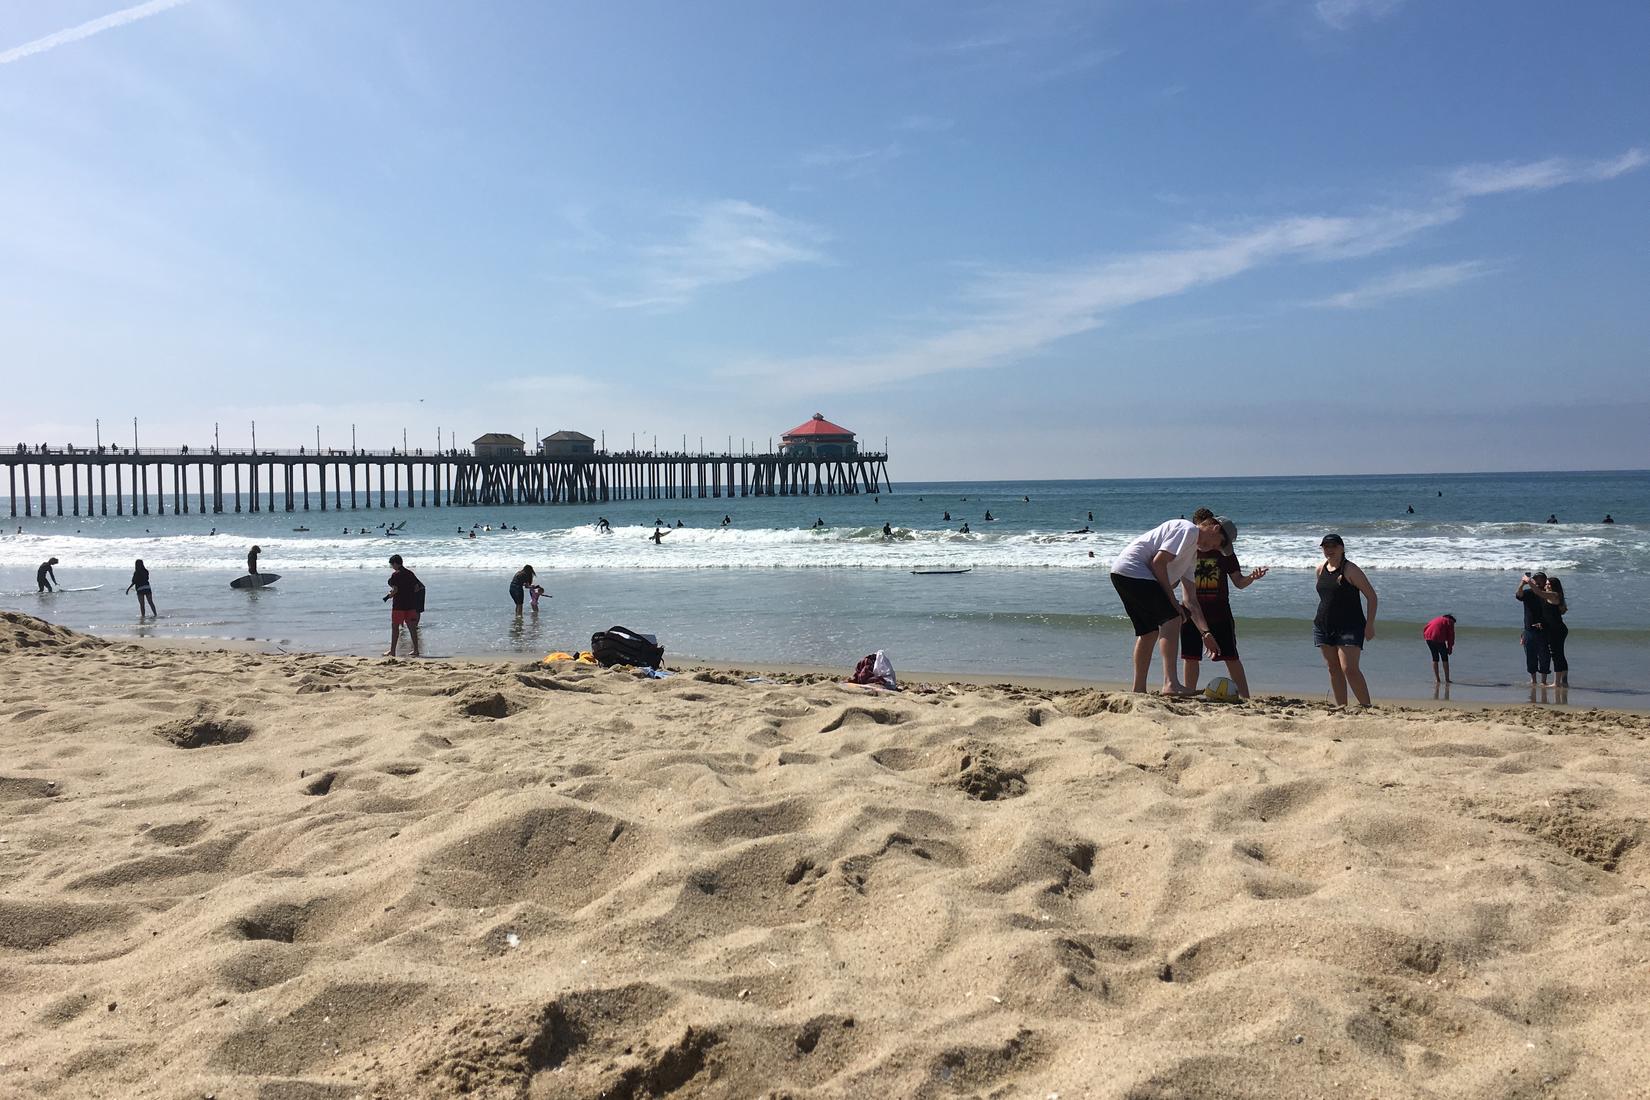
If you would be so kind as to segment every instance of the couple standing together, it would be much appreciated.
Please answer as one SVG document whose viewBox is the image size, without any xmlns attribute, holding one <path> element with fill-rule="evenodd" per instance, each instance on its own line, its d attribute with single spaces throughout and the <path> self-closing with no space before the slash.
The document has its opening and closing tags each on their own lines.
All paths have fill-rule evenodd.
<svg viewBox="0 0 1650 1100">
<path fill-rule="evenodd" d="M 1137 633 L 1133 653 L 1133 691 L 1145 692 L 1154 643 L 1162 653 L 1165 695 L 1195 692 L 1202 653 L 1225 663 L 1241 698 L 1250 694 L 1245 671 L 1239 658 L 1228 585 L 1245 588 L 1268 574 L 1265 566 L 1244 574 L 1232 547 L 1238 531 L 1233 521 L 1200 507 L 1190 520 L 1171 520 L 1130 542 L 1112 565 L 1111 580 Z M 1316 581 L 1319 604 L 1312 640 L 1324 656 L 1336 702 L 1345 706 L 1349 689 L 1361 705 L 1371 705 L 1368 688 L 1360 667 L 1362 645 L 1373 637 L 1377 597 L 1363 570 L 1345 558 L 1344 542 L 1338 534 L 1328 534 L 1319 543 L 1325 559 L 1318 567 Z M 1175 676 L 1177 655 L 1185 662 L 1185 685 Z M 1183 604 L 1174 597 L 1177 585 L 1187 597 Z"/>
</svg>

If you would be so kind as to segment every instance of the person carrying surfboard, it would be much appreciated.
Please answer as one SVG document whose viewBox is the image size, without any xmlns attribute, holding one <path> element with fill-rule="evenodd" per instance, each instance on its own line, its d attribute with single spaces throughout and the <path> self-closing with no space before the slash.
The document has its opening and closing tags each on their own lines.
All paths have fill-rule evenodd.
<svg viewBox="0 0 1650 1100">
<path fill-rule="evenodd" d="M 259 575 L 258 562 L 258 557 L 261 552 L 261 547 L 257 545 L 253 545 L 247 555 L 247 570 L 249 575 L 255 577 Z"/>
<path fill-rule="evenodd" d="M 53 584 L 57 584 L 61 587 L 52 568 L 60 560 L 54 556 L 42 563 L 37 570 L 37 591 L 46 592 L 53 591 Z"/>
</svg>

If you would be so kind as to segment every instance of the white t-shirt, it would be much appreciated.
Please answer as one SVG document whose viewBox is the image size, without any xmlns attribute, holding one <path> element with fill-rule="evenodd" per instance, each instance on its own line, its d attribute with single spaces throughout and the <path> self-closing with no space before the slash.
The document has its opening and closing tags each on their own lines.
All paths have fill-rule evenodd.
<svg viewBox="0 0 1650 1100">
<path fill-rule="evenodd" d="M 1187 577 L 1195 566 L 1198 553 L 1197 541 L 1199 532 L 1197 525 L 1185 519 L 1175 519 L 1166 522 L 1133 540 L 1114 561 L 1111 572 L 1128 577 L 1151 580 L 1156 578 L 1150 565 L 1157 552 L 1166 550 L 1174 554 L 1174 558 L 1168 565 L 1167 574 L 1171 588 Z"/>
</svg>

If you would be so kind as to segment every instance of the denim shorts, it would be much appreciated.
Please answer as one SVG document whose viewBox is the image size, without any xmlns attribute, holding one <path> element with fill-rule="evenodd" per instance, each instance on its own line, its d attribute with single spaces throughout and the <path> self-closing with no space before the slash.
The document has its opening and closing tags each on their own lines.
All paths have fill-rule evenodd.
<svg viewBox="0 0 1650 1100">
<path fill-rule="evenodd" d="M 1364 628 L 1347 631 L 1327 631 L 1314 626 L 1313 631 L 1313 643 L 1314 647 L 1330 646 L 1363 648 L 1364 642 Z"/>
</svg>

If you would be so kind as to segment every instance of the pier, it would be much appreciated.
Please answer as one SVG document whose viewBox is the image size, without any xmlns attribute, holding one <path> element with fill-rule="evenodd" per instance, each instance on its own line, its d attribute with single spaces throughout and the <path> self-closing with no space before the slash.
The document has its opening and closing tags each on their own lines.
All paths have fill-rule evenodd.
<svg viewBox="0 0 1650 1100">
<path fill-rule="evenodd" d="M 6 468 L 11 517 L 94 515 L 272 512 L 590 503 L 690 498 L 839 495 L 891 492 L 885 453 L 864 452 L 838 457 L 788 453 L 753 454 L 621 452 L 555 456 L 534 453 L 482 458 L 463 451 L 441 453 L 260 451 L 220 452 L 183 448 L 99 453 L 80 448 L 0 454 Z"/>
</svg>

